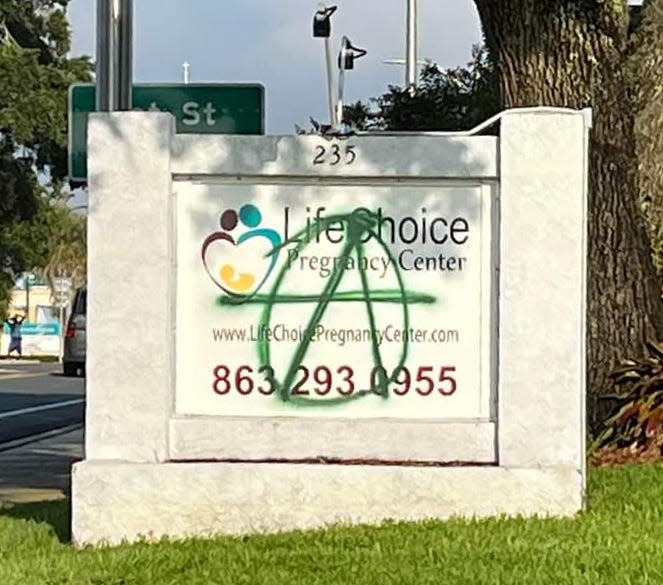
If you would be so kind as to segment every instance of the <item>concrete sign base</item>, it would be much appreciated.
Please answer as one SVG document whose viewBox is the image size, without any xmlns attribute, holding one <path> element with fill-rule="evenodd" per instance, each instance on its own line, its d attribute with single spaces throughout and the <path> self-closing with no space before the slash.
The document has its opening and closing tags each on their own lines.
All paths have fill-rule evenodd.
<svg viewBox="0 0 663 585">
<path fill-rule="evenodd" d="M 346 138 L 176 135 L 170 114 L 134 112 L 92 115 L 89 133 L 89 253 L 86 460 L 74 466 L 72 483 L 73 539 L 79 545 L 151 538 L 278 531 L 383 521 L 500 515 L 571 515 L 583 508 L 585 488 L 585 308 L 588 115 L 570 110 L 530 109 L 504 112 L 499 136 L 371 135 Z"/>
<path fill-rule="evenodd" d="M 198 463 L 141 464 L 106 462 L 83 462 L 75 468 L 73 498 L 75 502 L 73 524 L 76 543 L 119 543 L 144 537 L 155 539 L 165 536 L 176 538 L 221 534 L 242 534 L 318 528 L 335 524 L 378 524 L 390 519 L 413 521 L 457 517 L 481 517 L 503 515 L 571 516 L 582 507 L 582 477 L 571 466 L 542 469 L 511 469 L 484 467 L 432 468 L 397 466 L 278 464 Z"/>
</svg>

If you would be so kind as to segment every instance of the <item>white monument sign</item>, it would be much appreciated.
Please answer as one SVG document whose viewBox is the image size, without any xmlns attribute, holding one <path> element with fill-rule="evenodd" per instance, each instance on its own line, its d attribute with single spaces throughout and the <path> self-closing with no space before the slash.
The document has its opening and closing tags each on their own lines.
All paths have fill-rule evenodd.
<svg viewBox="0 0 663 585">
<path fill-rule="evenodd" d="M 455 515 L 534 514 L 571 515 L 584 506 L 585 223 L 588 116 L 580 111 L 533 109 L 503 113 L 499 136 L 424 135 L 256 137 L 175 135 L 171 116 L 157 112 L 93 115 L 89 140 L 90 164 L 87 460 L 75 466 L 73 480 L 73 535 L 78 544 L 150 537 L 280 530 L 320 526 L 335 522 L 374 523 L 390 519 L 446 518 Z"/>
</svg>

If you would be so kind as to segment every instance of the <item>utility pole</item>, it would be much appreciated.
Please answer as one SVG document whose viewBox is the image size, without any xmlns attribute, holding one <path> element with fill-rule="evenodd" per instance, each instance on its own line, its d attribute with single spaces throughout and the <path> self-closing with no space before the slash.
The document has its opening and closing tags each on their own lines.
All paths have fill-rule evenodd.
<svg viewBox="0 0 663 585">
<path fill-rule="evenodd" d="M 392 59 L 383 60 L 385 64 L 398 65 L 405 65 L 405 86 L 408 90 L 410 95 L 414 96 L 417 90 L 420 70 L 422 66 L 434 62 L 430 59 L 420 60 L 419 55 L 418 11 L 418 0 L 406 0 L 407 4 L 406 23 L 406 58 Z"/>
<path fill-rule="evenodd" d="M 132 110 L 133 66 L 133 0 L 97 0 L 97 26 L 96 107 L 97 111 L 107 112 L 128 110 Z"/>
<path fill-rule="evenodd" d="M 412 95 L 416 92 L 418 76 L 418 0 L 407 0 L 407 35 L 406 42 L 407 46 L 406 51 L 406 85 Z"/>
</svg>

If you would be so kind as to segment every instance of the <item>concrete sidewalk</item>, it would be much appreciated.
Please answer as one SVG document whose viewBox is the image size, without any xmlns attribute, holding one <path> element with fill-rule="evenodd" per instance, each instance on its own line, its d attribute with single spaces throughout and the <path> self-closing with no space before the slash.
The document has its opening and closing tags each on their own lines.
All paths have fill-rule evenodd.
<svg viewBox="0 0 663 585">
<path fill-rule="evenodd" d="M 57 362 L 49 361 L 45 361 L 34 358 L 27 357 L 25 358 L 17 359 L 2 357 L 0 359 L 0 366 L 35 365 L 42 364 L 59 366 L 60 364 Z"/>
<path fill-rule="evenodd" d="M 80 429 L 68 433 L 47 438 L 41 441 L 22 446 L 0 453 L 0 506 L 4 503 L 26 503 L 57 500 L 67 497 L 70 489 L 70 475 L 71 465 L 84 457 L 84 430 Z"/>
</svg>

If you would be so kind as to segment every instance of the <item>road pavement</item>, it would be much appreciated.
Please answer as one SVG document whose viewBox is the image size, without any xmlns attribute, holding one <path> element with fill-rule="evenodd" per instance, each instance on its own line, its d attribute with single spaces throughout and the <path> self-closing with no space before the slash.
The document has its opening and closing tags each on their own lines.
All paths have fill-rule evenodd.
<svg viewBox="0 0 663 585">
<path fill-rule="evenodd" d="M 35 362 L 0 360 L 0 503 L 40 501 L 60 498 L 68 494 L 71 463 L 83 458 L 83 428 L 85 401 L 85 379 L 61 376 L 61 365 L 54 363 L 45 364 Z"/>
<path fill-rule="evenodd" d="M 84 415 L 84 379 L 61 376 L 61 367 L 58 363 L 46 364 L 0 360 L 0 452 L 12 447 L 17 441 L 29 440 L 40 434 L 82 424 Z"/>
<path fill-rule="evenodd" d="M 57 500 L 68 497 L 70 492 L 70 477 L 72 464 L 84 458 L 84 445 L 83 428 L 59 434 L 55 434 L 44 439 L 0 452 L 0 508 L 7 504 L 30 503 Z"/>
</svg>

